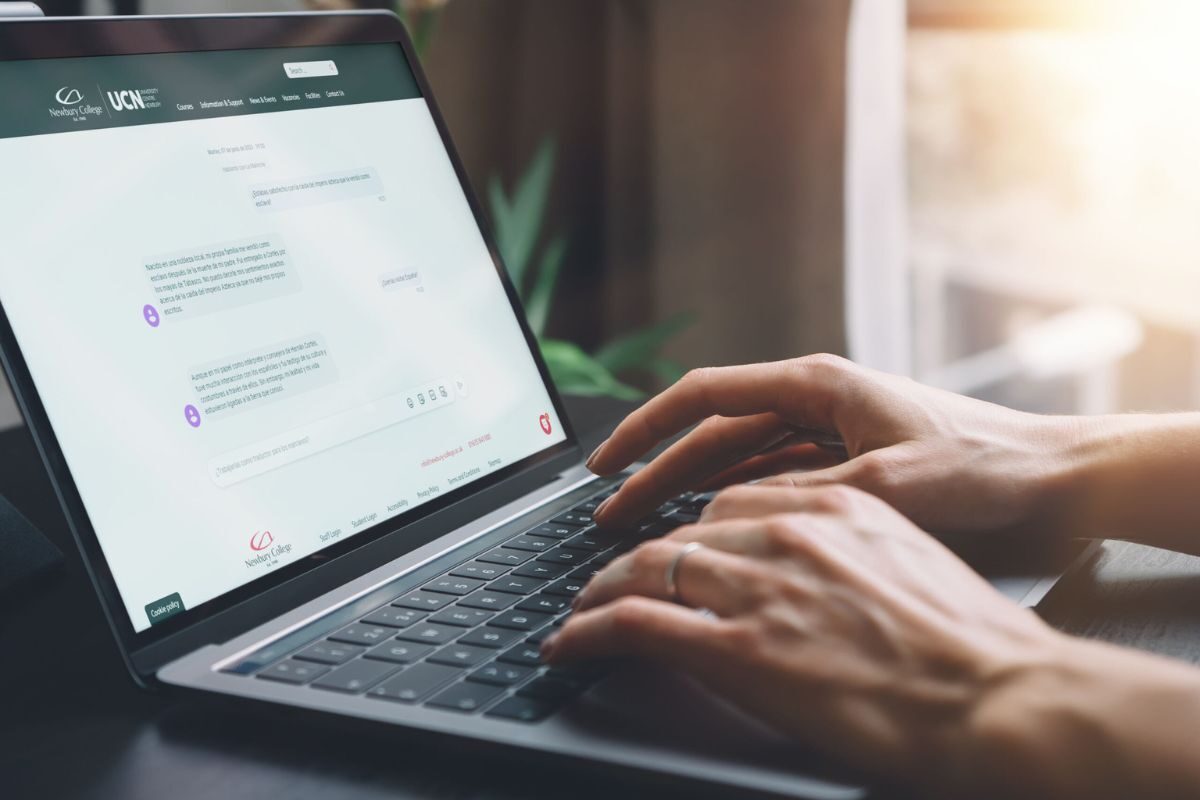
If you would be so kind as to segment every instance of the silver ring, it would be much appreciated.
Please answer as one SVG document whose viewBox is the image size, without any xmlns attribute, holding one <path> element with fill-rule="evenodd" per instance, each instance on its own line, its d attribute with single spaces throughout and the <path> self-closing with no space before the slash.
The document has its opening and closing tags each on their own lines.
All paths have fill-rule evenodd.
<svg viewBox="0 0 1200 800">
<path fill-rule="evenodd" d="M 667 595 L 673 602 L 680 602 L 677 581 L 679 570 L 684 559 L 690 554 L 704 546 L 699 542 L 694 541 L 684 544 L 667 566 L 665 573 L 665 580 Z"/>
</svg>

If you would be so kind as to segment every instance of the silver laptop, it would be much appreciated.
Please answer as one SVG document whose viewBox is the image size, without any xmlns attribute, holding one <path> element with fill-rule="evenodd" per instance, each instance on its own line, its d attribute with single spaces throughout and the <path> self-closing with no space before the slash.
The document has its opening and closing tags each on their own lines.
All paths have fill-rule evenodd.
<svg viewBox="0 0 1200 800">
<path fill-rule="evenodd" d="M 626 532 L 597 531 L 589 513 L 617 485 L 586 473 L 576 441 L 400 22 L 387 13 L 11 21 L 0 23 L 0 242 L 0 344 L 7 373 L 54 482 L 130 672 L 138 683 L 246 698 L 440 736 L 521 749 L 530 755 L 772 794 L 810 798 L 859 798 L 864 787 L 680 678 L 636 664 L 601 664 L 549 671 L 538 661 L 538 645 L 569 613 L 570 601 L 591 575 L 622 552 L 696 518 L 707 498 L 684 494 Z M 1053 577 L 1025 576 L 1006 587 L 1016 597 L 1040 597 Z"/>
</svg>

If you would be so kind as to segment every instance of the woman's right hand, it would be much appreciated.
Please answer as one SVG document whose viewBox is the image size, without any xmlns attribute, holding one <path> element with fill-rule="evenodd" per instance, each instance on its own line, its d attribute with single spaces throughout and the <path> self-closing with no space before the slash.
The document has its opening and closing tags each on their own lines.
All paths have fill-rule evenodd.
<svg viewBox="0 0 1200 800">
<path fill-rule="evenodd" d="M 1031 415 L 921 385 L 908 379 L 870 370 L 836 356 L 815 355 L 774 363 L 696 370 L 628 416 L 589 459 L 588 466 L 601 476 L 620 472 L 660 442 L 699 422 L 693 430 L 625 482 L 621 490 L 595 512 L 600 525 L 628 525 L 683 490 L 715 488 L 762 478 L 765 483 L 805 487 L 844 483 L 880 497 L 924 529 L 940 533 L 1007 529 L 1053 522 L 1071 470 L 1071 451 L 1083 423 L 1078 418 Z"/>
</svg>

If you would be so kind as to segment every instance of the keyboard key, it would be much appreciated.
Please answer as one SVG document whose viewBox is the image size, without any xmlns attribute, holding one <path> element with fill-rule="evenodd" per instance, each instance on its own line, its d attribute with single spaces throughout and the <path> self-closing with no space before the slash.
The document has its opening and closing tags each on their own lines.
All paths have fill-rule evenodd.
<svg viewBox="0 0 1200 800">
<path fill-rule="evenodd" d="M 448 643 L 462 633 L 462 628 L 444 625 L 435 625 L 423 623 L 401 632 L 397 638 L 401 640 L 436 645 Z"/>
<path fill-rule="evenodd" d="M 569 598 L 544 594 L 540 594 L 534 597 L 530 597 L 517 604 L 516 609 L 523 611 L 538 612 L 552 615 L 564 610 L 569 607 L 571 602 Z"/>
<path fill-rule="evenodd" d="M 330 667 L 324 665 L 295 660 L 288 660 L 276 664 L 258 673 L 257 677 L 268 680 L 292 684 L 304 684 L 320 676 L 329 671 Z"/>
<path fill-rule="evenodd" d="M 593 562 L 574 570 L 569 573 L 568 577 L 577 580 L 581 580 L 584 582 L 590 581 L 602 568 L 602 566 L 596 566 Z"/>
<path fill-rule="evenodd" d="M 357 660 L 336 669 L 312 683 L 312 687 L 356 694 L 363 692 L 400 668 L 398 665 L 380 661 Z"/>
<path fill-rule="evenodd" d="M 543 552 L 558 544 L 559 540 L 555 538 L 539 537 L 531 535 L 522 535 L 510 540 L 505 543 L 504 547 L 511 548 L 533 552 Z"/>
<path fill-rule="evenodd" d="M 549 625 L 529 635 L 525 640 L 528 644 L 540 646 L 543 641 L 558 630 L 558 627 L 554 625 Z"/>
<path fill-rule="evenodd" d="M 556 710 L 555 706 L 539 699 L 526 697 L 514 696 L 499 703 L 487 712 L 485 716 L 501 718 L 522 722 L 531 723 L 543 720 Z"/>
<path fill-rule="evenodd" d="M 413 609 L 393 607 L 389 606 L 377 610 L 360 621 L 366 624 L 399 628 L 404 628 L 422 619 L 427 614 Z"/>
<path fill-rule="evenodd" d="M 593 498 L 575 506 L 574 510 L 581 513 L 590 514 L 599 506 L 601 501 L 599 499 Z"/>
<path fill-rule="evenodd" d="M 480 683 L 464 682 L 455 685 L 445 690 L 426 703 L 428 706 L 470 713 L 478 710 L 504 692 L 503 688 Z"/>
<path fill-rule="evenodd" d="M 405 702 L 417 702 L 462 673 L 457 668 L 426 663 L 421 663 L 404 669 L 400 673 L 388 679 L 368 692 L 366 696 Z"/>
<path fill-rule="evenodd" d="M 454 602 L 454 597 L 443 594 L 432 593 L 421 591 L 415 591 L 392 602 L 393 606 L 429 611 L 436 611 Z"/>
<path fill-rule="evenodd" d="M 450 575 L 481 580 L 492 580 L 499 577 L 508 572 L 508 568 L 495 564 L 472 561 L 459 566 L 450 571 Z"/>
<path fill-rule="evenodd" d="M 443 664 L 464 667 L 472 667 L 484 662 L 495 654 L 490 650 L 456 643 L 445 647 L 430 656 L 427 660 L 431 663 Z"/>
<path fill-rule="evenodd" d="M 554 582 L 545 588 L 544 594 L 560 596 L 572 598 L 578 594 L 586 584 L 581 580 L 570 578 L 566 578 Z"/>
<path fill-rule="evenodd" d="M 471 595 L 460 601 L 458 605 L 470 608 L 476 608 L 495 611 L 507 608 L 521 598 L 515 595 L 493 592 L 484 590 Z"/>
<path fill-rule="evenodd" d="M 539 647 L 523 643 L 504 652 L 498 657 L 498 661 L 524 666 L 533 667 L 540 666 L 542 662 L 540 658 Z"/>
<path fill-rule="evenodd" d="M 494 581 L 488 585 L 487 590 L 507 593 L 525 595 L 533 593 L 546 584 L 545 580 L 534 578 L 515 576 L 507 576 Z"/>
<path fill-rule="evenodd" d="M 534 554 L 529 552 L 501 547 L 488 552 L 476 559 L 479 561 L 507 566 L 517 566 L 523 564 L 532 558 Z"/>
<path fill-rule="evenodd" d="M 519 577 L 529 577 L 547 580 L 551 580 L 560 577 L 570 569 L 568 565 L 550 564 L 535 561 L 527 564 L 513 571 L 512 575 Z"/>
<path fill-rule="evenodd" d="M 463 596 L 483 586 L 484 581 L 453 577 L 444 577 L 425 585 L 421 588 L 425 591 L 448 594 L 458 596 Z"/>
<path fill-rule="evenodd" d="M 584 692 L 589 687 L 588 683 L 580 679 L 558 676 L 552 677 L 547 675 L 538 677 L 520 689 L 518 695 L 528 697 L 533 697 L 550 701 L 560 701 L 573 698 Z"/>
<path fill-rule="evenodd" d="M 610 550 L 610 551 L 602 553 L 596 556 L 588 563 L 592 566 L 605 566 L 620 557 L 623 553 L 617 550 Z"/>
<path fill-rule="evenodd" d="M 520 631 L 529 631 L 539 627 L 547 622 L 552 618 L 550 614 L 521 610 L 514 610 L 503 613 L 492 620 L 488 627 L 497 627 Z"/>
<path fill-rule="evenodd" d="M 546 537 L 557 539 L 565 539 L 577 533 L 580 529 L 574 526 L 550 523 L 545 523 L 531 529 L 528 533 L 533 536 Z"/>
<path fill-rule="evenodd" d="M 345 643 L 371 645 L 384 641 L 390 638 L 396 633 L 395 629 L 380 626 L 366 625 L 355 623 L 327 637 L 333 641 Z"/>
<path fill-rule="evenodd" d="M 594 552 L 599 552 L 607 549 L 615 544 L 615 540 L 606 536 L 600 535 L 593 533 L 580 533 L 562 542 L 561 546 L 565 548 Z"/>
<path fill-rule="evenodd" d="M 473 630 L 458 640 L 459 644 L 464 644 L 495 649 L 505 647 L 519 640 L 522 635 L 522 631 L 487 626 Z"/>
<path fill-rule="evenodd" d="M 366 652 L 363 658 L 385 661 L 400 664 L 406 664 L 418 662 L 435 649 L 433 645 L 395 641 L 391 641 L 380 645 Z"/>
<path fill-rule="evenodd" d="M 574 550 L 564 549 L 560 547 L 548 552 L 542 554 L 538 556 L 537 560 L 541 562 L 569 565 L 583 562 L 591 556 L 591 553 Z"/>
<path fill-rule="evenodd" d="M 298 653 L 293 657 L 303 660 L 332 665 L 339 665 L 355 657 L 363 652 L 363 648 L 355 646 L 326 641 L 316 643 Z"/>
<path fill-rule="evenodd" d="M 579 527 L 586 527 L 593 524 L 593 520 L 591 514 L 575 511 L 568 511 L 551 519 L 550 524 L 567 525 L 571 525 Z"/>
<path fill-rule="evenodd" d="M 670 516 L 669 521 L 678 522 L 682 524 L 692 524 L 698 522 L 700 518 L 699 512 L 691 512 L 680 509 L 674 512 Z"/>
<path fill-rule="evenodd" d="M 460 627 L 472 627 L 484 623 L 492 617 L 494 613 L 455 605 L 439 612 L 429 619 L 430 624 L 450 625 Z"/>
<path fill-rule="evenodd" d="M 499 686 L 512 686 L 522 681 L 534 673 L 533 668 L 515 665 L 496 663 L 490 663 L 467 676 L 467 681 L 487 683 Z"/>
</svg>

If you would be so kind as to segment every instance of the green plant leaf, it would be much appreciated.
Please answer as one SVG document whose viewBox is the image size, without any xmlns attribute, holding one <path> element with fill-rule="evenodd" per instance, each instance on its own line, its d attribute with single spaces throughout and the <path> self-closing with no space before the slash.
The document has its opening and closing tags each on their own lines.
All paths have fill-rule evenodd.
<svg viewBox="0 0 1200 800">
<path fill-rule="evenodd" d="M 526 271 L 542 230 L 555 164 L 556 145 L 552 137 L 547 137 L 539 147 L 518 182 L 510 200 L 506 200 L 507 212 L 504 216 L 504 232 L 496 234 L 503 258 L 513 280 L 519 291 L 523 288 Z M 501 217 L 497 216 L 497 227 L 499 230 Z"/>
<path fill-rule="evenodd" d="M 682 313 L 654 326 L 614 339 L 601 347 L 595 354 L 595 359 L 608 370 L 615 374 L 630 369 L 648 369 L 657 372 L 654 366 L 656 356 L 665 343 L 694 322 L 694 316 L 690 313 Z"/>
<path fill-rule="evenodd" d="M 573 343 L 560 340 L 544 339 L 539 342 L 544 359 L 559 390 L 566 393 L 594 396 L 602 395 L 627 400 L 635 400 L 644 397 L 640 391 L 619 381 L 611 372 Z"/>
<path fill-rule="evenodd" d="M 511 206 L 498 177 L 493 176 L 488 185 L 489 202 L 492 213 L 493 230 L 501 256 L 513 282 L 519 293 L 522 293 L 522 281 L 524 265 L 515 265 L 508 256 L 512 248 L 511 240 L 514 234 Z"/>
<path fill-rule="evenodd" d="M 567 240 L 562 234 L 554 238 L 544 250 L 535 276 L 524 305 L 529 323 L 535 335 L 541 337 L 544 333 L 555 289 L 567 248 Z"/>
<path fill-rule="evenodd" d="M 686 369 L 679 363 L 664 357 L 653 358 L 650 363 L 646 365 L 646 369 L 656 376 L 665 384 L 669 385 L 675 383 L 686 373 Z"/>
</svg>

